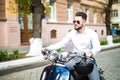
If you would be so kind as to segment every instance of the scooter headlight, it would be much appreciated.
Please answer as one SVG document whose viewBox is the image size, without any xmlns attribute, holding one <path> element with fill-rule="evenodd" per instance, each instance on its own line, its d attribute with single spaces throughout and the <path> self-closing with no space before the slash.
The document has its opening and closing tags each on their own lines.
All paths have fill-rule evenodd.
<svg viewBox="0 0 120 80">
<path fill-rule="evenodd" d="M 67 52 L 62 52 L 61 55 L 63 59 L 66 59 L 69 55 L 71 53 Z"/>
<path fill-rule="evenodd" d="M 52 51 L 49 56 L 49 60 L 53 62 L 56 62 L 57 61 L 59 56 L 57 52 L 53 53 Z"/>
</svg>

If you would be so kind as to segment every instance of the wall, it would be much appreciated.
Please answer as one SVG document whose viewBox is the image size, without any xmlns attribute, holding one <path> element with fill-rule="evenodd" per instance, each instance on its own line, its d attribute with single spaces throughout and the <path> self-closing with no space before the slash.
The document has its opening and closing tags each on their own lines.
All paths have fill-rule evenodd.
<svg viewBox="0 0 120 80">
<path fill-rule="evenodd" d="M 92 3 L 95 1 L 91 2 L 90 0 L 91 4 L 90 5 L 88 1 L 86 4 L 86 0 L 84 3 L 84 0 L 81 1 L 83 2 L 79 2 L 79 0 L 66 0 L 68 1 L 64 0 L 56 0 L 57 2 L 56 1 L 57 11 L 56 9 L 57 13 L 57 22 L 50 22 L 44 19 L 43 21 L 42 32 L 43 30 L 42 35 L 43 45 L 47 45 L 52 44 L 58 42 L 63 38 L 65 37 L 65 36 L 68 32 L 70 30 L 73 28 L 73 24 L 72 23 L 68 23 L 67 20 L 67 6 L 68 2 L 70 4 L 72 4 L 73 8 L 73 15 L 70 15 L 74 17 L 75 13 L 79 11 L 83 11 L 84 12 L 87 7 L 89 10 L 89 23 L 88 23 L 85 25 L 92 29 L 96 31 L 98 34 L 100 39 L 105 38 L 106 36 L 106 31 L 105 24 L 100 22 L 101 14 L 100 12 L 102 12 L 102 9 L 100 5 L 96 7 L 94 6 L 99 4 L 96 1 L 95 3 L 97 4 Z M 97 14 L 97 24 L 94 24 L 93 21 L 93 11 L 96 10 Z M 51 38 L 50 32 L 52 31 L 50 30 L 55 30 L 57 31 L 56 35 L 57 34 L 56 38 Z"/>
<path fill-rule="evenodd" d="M 10 6 L 9 1 L 12 1 L 10 0 L 5 0 L 5 16 L 6 20 L 4 21 L 0 21 L 0 26 L 1 24 L 0 29 L 0 38 L 1 36 L 0 41 L 0 46 L 6 47 L 13 46 L 20 46 L 20 28 L 18 22 L 18 14 L 16 13 L 11 13 L 10 9 L 9 11 L 8 8 Z M 15 8 L 17 7 L 15 6 L 17 5 L 13 4 Z"/>
<path fill-rule="evenodd" d="M 70 30 L 73 28 L 73 24 L 69 23 L 54 23 L 46 22 L 45 18 L 43 21 L 42 34 L 42 41 L 44 46 L 48 45 L 53 44 L 60 41 L 60 40 L 64 38 L 69 31 Z M 97 31 L 99 38 L 101 39 L 106 37 L 106 30 L 105 25 L 93 25 L 95 26 L 91 25 L 85 25 L 88 27 L 92 29 Z M 50 34 L 51 30 L 56 30 L 57 32 L 57 37 L 52 39 Z M 101 35 L 102 30 L 104 30 L 103 33 L 103 35 Z"/>
</svg>

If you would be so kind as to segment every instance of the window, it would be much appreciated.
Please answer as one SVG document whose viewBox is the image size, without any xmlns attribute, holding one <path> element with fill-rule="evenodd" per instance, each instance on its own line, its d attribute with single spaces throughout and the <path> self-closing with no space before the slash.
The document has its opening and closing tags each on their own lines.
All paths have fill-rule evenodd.
<svg viewBox="0 0 120 80">
<path fill-rule="evenodd" d="M 87 8 L 85 11 L 87 15 L 87 23 L 89 23 L 89 10 Z"/>
<path fill-rule="evenodd" d="M 104 30 L 101 30 L 101 35 L 105 34 L 104 33 Z"/>
<path fill-rule="evenodd" d="M 19 14 L 19 20 L 20 28 L 23 29 L 24 29 L 24 24 L 23 19 L 24 15 L 23 14 Z"/>
<path fill-rule="evenodd" d="M 28 14 L 28 29 L 33 29 L 33 23 L 32 18 L 32 14 L 31 12 L 29 16 Z"/>
<path fill-rule="evenodd" d="M 94 31 L 97 32 L 97 30 Z"/>
<path fill-rule="evenodd" d="M 56 38 L 56 30 L 52 30 L 51 33 L 51 38 Z"/>
<path fill-rule="evenodd" d="M 1 0 L 0 3 L 0 20 L 6 20 L 5 11 L 6 8 L 4 7 L 6 7 L 5 4 L 6 1 L 5 0 Z"/>
<path fill-rule="evenodd" d="M 55 3 L 50 3 L 50 11 L 51 13 L 50 14 L 49 21 L 56 21 L 56 3 L 54 2 Z"/>
<path fill-rule="evenodd" d="M 73 14 L 72 5 L 70 4 L 67 5 L 68 17 L 68 22 L 72 22 L 73 18 Z"/>
<path fill-rule="evenodd" d="M 31 12 L 29 16 L 28 14 L 27 20 L 28 18 L 28 23 L 27 26 L 28 24 L 28 29 L 33 29 L 33 23 L 32 18 L 32 14 Z M 24 18 L 24 14 L 19 14 L 19 20 L 20 28 L 23 29 L 24 29 L 25 25 L 24 27 L 24 21 L 25 23 Z"/>
<path fill-rule="evenodd" d="M 103 12 L 101 12 L 101 14 L 99 15 L 101 15 L 100 19 L 100 23 L 103 24 Z"/>
<path fill-rule="evenodd" d="M 113 10 L 112 13 L 112 17 L 118 17 L 118 10 Z"/>
<path fill-rule="evenodd" d="M 96 24 L 97 22 L 97 15 L 96 11 L 94 11 L 93 18 L 93 23 Z"/>
</svg>

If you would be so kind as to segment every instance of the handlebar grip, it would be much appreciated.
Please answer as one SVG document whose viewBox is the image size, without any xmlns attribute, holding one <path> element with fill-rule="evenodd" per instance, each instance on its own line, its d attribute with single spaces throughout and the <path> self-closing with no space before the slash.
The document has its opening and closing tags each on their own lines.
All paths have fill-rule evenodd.
<svg viewBox="0 0 120 80">
<path fill-rule="evenodd" d="M 42 49 L 42 54 L 45 55 L 46 55 L 46 51 L 43 51 Z"/>
<path fill-rule="evenodd" d="M 86 53 L 84 52 L 83 56 L 87 57 L 86 56 Z"/>
<path fill-rule="evenodd" d="M 45 55 L 51 52 L 48 50 L 44 50 L 46 49 L 42 50 L 42 54 Z"/>
</svg>

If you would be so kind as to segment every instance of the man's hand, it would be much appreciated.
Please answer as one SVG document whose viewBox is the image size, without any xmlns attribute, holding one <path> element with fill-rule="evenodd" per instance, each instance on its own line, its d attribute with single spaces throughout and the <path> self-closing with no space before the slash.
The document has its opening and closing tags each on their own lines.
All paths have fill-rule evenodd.
<svg viewBox="0 0 120 80">
<path fill-rule="evenodd" d="M 86 57 L 89 58 L 93 56 L 93 54 L 90 50 L 89 52 L 86 52 Z"/>
<path fill-rule="evenodd" d="M 41 51 L 44 56 L 46 54 L 45 51 L 49 50 L 46 48 L 42 48 Z"/>
</svg>

